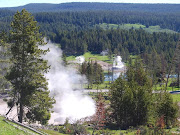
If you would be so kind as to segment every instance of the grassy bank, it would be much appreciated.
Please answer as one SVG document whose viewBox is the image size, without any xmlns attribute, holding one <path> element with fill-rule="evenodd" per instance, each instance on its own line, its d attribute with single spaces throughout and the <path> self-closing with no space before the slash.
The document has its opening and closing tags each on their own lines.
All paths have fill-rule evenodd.
<svg viewBox="0 0 180 135">
<path fill-rule="evenodd" d="M 31 134 L 35 135 L 39 135 L 38 134 L 30 130 L 18 125 L 14 123 L 9 121 L 7 122 L 4 121 L 5 118 L 1 116 L 0 117 L 0 135 L 33 135 Z"/>
</svg>

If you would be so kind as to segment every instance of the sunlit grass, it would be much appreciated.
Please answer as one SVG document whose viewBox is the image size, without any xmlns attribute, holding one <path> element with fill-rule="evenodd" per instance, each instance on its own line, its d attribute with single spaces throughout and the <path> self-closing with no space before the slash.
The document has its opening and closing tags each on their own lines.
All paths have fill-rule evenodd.
<svg viewBox="0 0 180 135">
<path fill-rule="evenodd" d="M 180 102 L 180 94 L 171 94 L 173 99 L 173 102 Z"/>
<path fill-rule="evenodd" d="M 87 52 L 82 56 L 84 56 L 86 61 L 92 60 L 96 60 L 103 61 L 108 63 L 112 63 L 112 62 L 107 55 L 105 56 L 103 56 L 99 54 L 93 54 L 89 52 Z M 68 61 L 72 61 L 75 60 L 76 56 L 69 56 L 65 59 Z"/>
<path fill-rule="evenodd" d="M 8 121 L 9 123 L 6 122 L 2 119 L 6 119 L 4 117 L 0 116 L 0 135 L 33 135 L 31 134 L 37 135 L 36 133 L 28 129 L 24 128 L 23 127 L 9 121 Z M 23 129 L 25 131 L 23 131 L 19 129 Z"/>
<path fill-rule="evenodd" d="M 103 23 L 98 25 L 100 26 L 100 27 L 106 30 L 109 29 L 116 29 L 118 28 L 128 30 L 132 28 L 136 29 L 140 29 L 141 28 L 145 30 L 145 31 L 150 33 L 157 32 L 161 32 L 172 33 L 176 33 L 175 31 L 168 29 L 162 29 L 159 25 L 146 27 L 147 26 L 138 23 L 134 24 L 111 24 Z"/>
<path fill-rule="evenodd" d="M 42 131 L 43 131 L 43 132 L 48 134 L 49 135 L 65 135 L 63 133 L 59 133 L 58 131 L 49 130 L 43 129 L 38 129 Z"/>
</svg>

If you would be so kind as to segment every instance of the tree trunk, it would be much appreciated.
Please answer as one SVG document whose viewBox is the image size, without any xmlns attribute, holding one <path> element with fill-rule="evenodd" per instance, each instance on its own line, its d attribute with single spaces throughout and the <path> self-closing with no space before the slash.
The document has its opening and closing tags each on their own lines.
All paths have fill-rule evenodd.
<svg viewBox="0 0 180 135">
<path fill-rule="evenodd" d="M 172 64 L 171 62 L 171 66 L 170 66 L 167 78 L 166 82 L 165 91 L 166 92 L 168 85 L 169 78 L 171 73 L 172 65 Z"/>
<path fill-rule="evenodd" d="M 14 106 L 15 102 L 15 94 L 14 92 L 14 96 L 12 104 L 10 108 L 6 114 L 6 117 L 8 115 Z"/>
<path fill-rule="evenodd" d="M 20 112 L 19 112 L 19 115 L 18 118 L 20 123 L 22 123 L 22 120 L 23 120 L 23 105 L 22 105 L 22 102 L 20 101 Z M 21 99 L 20 99 L 21 100 Z"/>
<path fill-rule="evenodd" d="M 177 75 L 178 82 L 177 80 L 178 86 L 179 89 L 180 87 L 180 72 L 178 70 L 178 77 Z"/>
</svg>

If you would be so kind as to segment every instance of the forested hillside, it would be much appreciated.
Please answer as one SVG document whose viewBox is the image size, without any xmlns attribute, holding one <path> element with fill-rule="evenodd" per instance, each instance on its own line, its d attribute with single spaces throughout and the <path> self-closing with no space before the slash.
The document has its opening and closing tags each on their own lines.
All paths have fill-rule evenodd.
<svg viewBox="0 0 180 135">
<path fill-rule="evenodd" d="M 123 58 L 127 58 L 129 54 L 138 55 L 142 53 L 152 53 L 153 49 L 154 51 L 155 49 L 158 54 L 165 53 L 166 53 L 166 58 L 168 61 L 169 57 L 172 57 L 178 38 L 178 34 L 156 33 L 150 34 L 141 29 L 137 30 L 132 29 L 128 30 L 123 30 L 119 29 L 115 30 L 106 30 L 98 29 L 100 30 L 79 31 L 79 32 L 75 31 L 69 32 L 68 31 L 56 33 L 56 36 L 51 38 L 52 40 L 53 41 L 60 44 L 62 49 L 68 54 L 79 55 L 84 53 L 88 51 L 99 54 L 103 51 L 108 50 L 110 55 L 111 54 L 116 54 L 120 53 L 123 57 Z"/>
<path fill-rule="evenodd" d="M 55 33 L 56 31 L 67 30 L 82 30 L 91 28 L 92 29 L 95 25 L 100 23 L 115 24 L 124 24 L 128 23 L 132 24 L 137 23 L 145 25 L 146 27 L 151 26 L 159 25 L 162 28 L 166 28 L 179 32 L 180 30 L 180 12 L 178 13 L 150 13 L 142 12 L 120 11 L 114 11 L 116 12 L 110 11 L 87 11 L 85 12 L 58 12 L 54 13 L 52 12 L 34 13 L 35 18 L 39 23 L 41 27 L 41 31 L 46 33 L 47 35 L 50 33 Z M 12 14 L 14 13 L 13 11 L 3 10 L 1 8 L 0 13 L 0 23 L 1 25 L 0 30 L 4 29 L 6 30 L 10 28 L 10 23 L 12 19 Z"/>
<path fill-rule="evenodd" d="M 179 130 L 173 130 L 178 128 L 179 112 L 179 103 L 180 73 L 180 13 L 144 12 L 136 11 L 79 11 L 57 12 L 40 12 L 31 14 L 25 9 L 16 12 L 4 9 L 0 10 L 0 64 L 0 99 L 2 103 L 2 110 L 6 110 L 6 101 L 9 108 L 6 117 L 10 118 L 12 109 L 18 112 L 16 113 L 12 112 L 13 120 L 17 118 L 20 123 L 29 123 L 34 126 L 38 123 L 38 128 L 40 128 L 39 124 L 44 125 L 42 130 L 54 134 L 53 130 L 63 134 L 81 134 L 85 135 L 90 134 L 142 134 L 146 135 L 159 134 L 167 135 L 176 133 L 179 134 Z M 2 134 L 8 134 L 8 130 L 11 124 L 4 127 L 6 131 L 2 130 Z M 53 43 L 44 43 L 50 39 Z M 14 130 L 15 135 L 21 133 L 19 132 Z M 157 31 L 150 31 L 151 27 Z"/>
<path fill-rule="evenodd" d="M 93 53 L 99 53 L 103 51 L 108 50 L 110 55 L 114 53 L 116 54 L 120 53 L 126 61 L 129 55 L 129 54 L 136 55 L 147 53 L 147 54 L 151 54 L 154 49 L 159 55 L 163 53 L 165 58 L 168 62 L 172 57 L 178 37 L 178 33 L 173 34 L 163 33 L 154 33 L 150 34 L 141 29 L 137 29 L 123 30 L 119 28 L 113 30 L 109 29 L 104 30 L 98 25 L 103 23 L 110 24 L 116 24 L 120 25 L 127 24 L 136 24 L 136 23 L 144 25 L 147 28 L 151 26 L 158 26 L 164 29 L 169 29 L 180 33 L 180 19 L 179 4 L 117 4 L 113 3 L 109 4 L 105 3 L 67 3 L 63 4 L 31 4 L 24 6 L 27 9 L 38 13 L 33 13 L 33 15 L 40 26 L 40 30 L 46 37 L 50 38 L 53 42 L 58 43 L 67 55 L 79 55 L 89 51 Z M 9 10 L 3 9 L 0 10 L 0 31 L 10 31 L 10 24 L 14 11 L 10 11 L 15 10 L 23 8 L 24 7 L 19 7 L 15 8 L 8 8 Z M 91 11 L 87 9 L 91 7 Z M 97 11 L 97 8 L 102 10 Z M 54 12 L 47 12 L 52 10 Z M 39 11 L 46 11 L 46 12 L 41 12 Z"/>
<path fill-rule="evenodd" d="M 21 10 L 24 8 L 31 12 L 49 12 L 66 11 L 93 11 L 97 10 L 102 11 L 102 10 L 107 11 L 131 11 L 150 12 L 167 12 L 165 13 L 174 12 L 180 12 L 179 4 L 141 4 L 123 3 L 100 3 L 96 2 L 92 3 L 88 2 L 74 2 L 72 3 L 51 4 L 47 4 L 43 3 L 39 4 L 29 4 L 22 6 L 10 8 L 6 8 L 14 11 Z"/>
</svg>

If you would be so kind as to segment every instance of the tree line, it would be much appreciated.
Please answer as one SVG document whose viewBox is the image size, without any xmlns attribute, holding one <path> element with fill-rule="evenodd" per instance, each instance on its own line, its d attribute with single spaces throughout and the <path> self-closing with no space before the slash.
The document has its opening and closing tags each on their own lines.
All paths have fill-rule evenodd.
<svg viewBox="0 0 180 135">
<path fill-rule="evenodd" d="M 45 12 L 33 13 L 34 16 L 41 26 L 40 31 L 47 35 L 47 36 L 52 35 L 57 32 L 63 30 L 75 30 L 73 29 L 79 30 L 90 29 L 94 28 L 95 25 L 100 23 L 115 24 L 123 24 L 130 23 L 132 24 L 137 23 L 145 25 L 146 27 L 151 26 L 159 25 L 162 28 L 166 28 L 179 32 L 180 30 L 180 15 L 177 11 L 177 13 L 162 13 L 156 12 L 150 13 L 152 12 L 124 11 L 110 11 L 105 10 L 101 11 L 76 11 L 52 12 Z M 12 19 L 13 11 L 5 10 L 0 9 L 0 21 L 1 25 L 0 30 L 5 29 L 3 30 L 7 30 L 11 27 L 4 27 L 9 25 L 6 25 L 11 23 Z"/>
<path fill-rule="evenodd" d="M 69 31 L 60 32 L 56 33 L 55 37 L 52 37 L 51 40 L 57 43 L 60 44 L 62 50 L 68 55 L 78 55 L 83 54 L 88 51 L 99 54 L 103 51 L 108 50 L 109 54 L 116 54 L 120 53 L 124 59 L 125 60 L 127 60 L 127 55 L 131 54 L 132 55 L 137 55 L 146 53 L 150 54 L 151 53 L 155 50 L 158 54 L 165 54 L 166 61 L 167 60 L 172 57 L 172 56 L 174 52 L 178 38 L 179 34 L 156 33 L 150 34 L 141 29 L 134 29 L 126 30 L 116 29 L 118 30 L 113 29 L 109 30 L 97 29 L 92 29 L 94 30 L 80 31 L 75 31 L 67 32 Z"/>
<path fill-rule="evenodd" d="M 73 2 L 69 3 L 52 4 L 46 3 L 32 3 L 22 6 L 17 7 L 13 7 L 5 8 L 13 11 L 21 10 L 24 8 L 30 12 L 32 13 L 43 12 L 51 12 L 70 11 L 108 11 L 106 10 L 113 11 L 121 11 L 146 12 L 163 12 L 169 13 L 169 12 L 173 13 L 177 13 L 180 11 L 179 8 L 179 4 L 157 4 L 159 3 L 154 4 L 150 4 L 140 3 L 142 4 L 136 3 L 111 3 L 93 2 Z"/>
<path fill-rule="evenodd" d="M 86 62 L 88 61 L 86 61 L 82 63 L 79 69 L 80 74 L 85 75 L 86 75 L 86 77 L 88 81 L 88 90 L 91 86 L 91 89 L 93 84 L 95 84 L 97 86 L 97 90 L 99 85 L 100 84 L 104 82 L 104 75 L 103 70 L 101 66 L 101 65 L 98 64 L 97 61 L 91 61 L 93 60 Z"/>
</svg>

